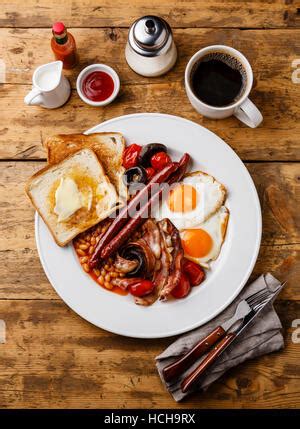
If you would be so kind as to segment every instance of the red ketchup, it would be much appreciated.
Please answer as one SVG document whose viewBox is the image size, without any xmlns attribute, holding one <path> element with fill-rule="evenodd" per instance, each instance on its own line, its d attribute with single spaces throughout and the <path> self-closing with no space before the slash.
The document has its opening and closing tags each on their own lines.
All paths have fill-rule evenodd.
<svg viewBox="0 0 300 429">
<path fill-rule="evenodd" d="M 86 97 L 92 101 L 98 102 L 103 101 L 109 98 L 112 94 L 114 90 L 114 82 L 111 76 L 107 73 L 103 71 L 94 71 L 87 75 L 84 79 L 82 85 L 82 91 Z"/>
</svg>

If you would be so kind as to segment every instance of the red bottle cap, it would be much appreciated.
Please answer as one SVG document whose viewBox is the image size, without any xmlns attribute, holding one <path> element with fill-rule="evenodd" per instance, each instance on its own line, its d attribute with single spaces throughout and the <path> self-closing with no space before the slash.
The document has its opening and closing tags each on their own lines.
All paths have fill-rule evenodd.
<svg viewBox="0 0 300 429">
<path fill-rule="evenodd" d="M 55 24 L 54 22 L 52 29 L 55 34 L 59 35 L 63 33 L 66 29 L 66 28 L 63 22 L 56 22 Z"/>
</svg>

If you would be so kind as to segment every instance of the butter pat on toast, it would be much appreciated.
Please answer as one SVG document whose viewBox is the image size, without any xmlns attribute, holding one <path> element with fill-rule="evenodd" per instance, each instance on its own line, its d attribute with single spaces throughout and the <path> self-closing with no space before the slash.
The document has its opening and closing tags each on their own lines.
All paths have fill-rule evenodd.
<svg viewBox="0 0 300 429">
<path fill-rule="evenodd" d="M 26 186 L 26 191 L 34 206 L 46 224 L 58 245 L 64 246 L 80 233 L 88 229 L 110 215 L 119 205 L 119 199 L 114 186 L 106 175 L 104 169 L 95 153 L 90 149 L 82 149 L 57 164 L 45 168 L 37 172 L 28 182 Z"/>
</svg>

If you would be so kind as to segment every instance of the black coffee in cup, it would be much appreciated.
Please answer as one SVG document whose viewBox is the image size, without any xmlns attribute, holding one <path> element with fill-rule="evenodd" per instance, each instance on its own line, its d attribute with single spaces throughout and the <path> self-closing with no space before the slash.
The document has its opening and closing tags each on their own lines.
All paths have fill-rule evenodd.
<svg viewBox="0 0 300 429">
<path fill-rule="evenodd" d="M 192 90 L 197 98 L 208 105 L 216 107 L 222 107 L 230 105 L 236 102 L 243 94 L 246 87 L 247 77 L 246 72 L 241 62 L 234 57 L 226 53 L 220 52 L 212 52 L 199 59 L 194 65 L 191 72 L 190 82 Z"/>
</svg>

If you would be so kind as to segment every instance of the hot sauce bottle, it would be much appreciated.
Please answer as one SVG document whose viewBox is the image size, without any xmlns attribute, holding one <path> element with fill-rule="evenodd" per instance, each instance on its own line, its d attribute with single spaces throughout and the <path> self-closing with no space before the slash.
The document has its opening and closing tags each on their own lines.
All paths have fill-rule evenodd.
<svg viewBox="0 0 300 429">
<path fill-rule="evenodd" d="M 65 26 L 62 22 L 57 22 L 53 24 L 52 30 L 53 36 L 51 40 L 51 47 L 54 53 L 56 60 L 61 60 L 63 63 L 63 69 L 70 69 L 74 67 L 77 62 L 77 58 L 76 45 L 75 40 L 71 33 L 68 32 Z"/>
</svg>

